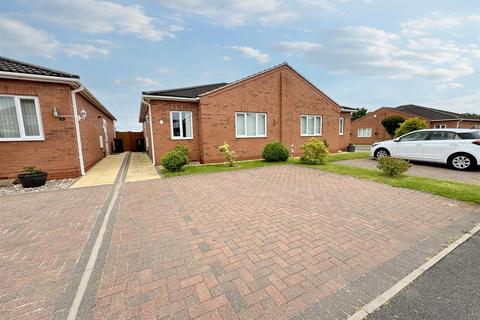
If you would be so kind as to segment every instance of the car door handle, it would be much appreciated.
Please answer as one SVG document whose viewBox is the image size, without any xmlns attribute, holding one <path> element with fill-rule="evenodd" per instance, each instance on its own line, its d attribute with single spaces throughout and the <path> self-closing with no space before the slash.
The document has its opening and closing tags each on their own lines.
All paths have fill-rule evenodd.
<svg viewBox="0 0 480 320">
<path fill-rule="evenodd" d="M 450 146 L 458 146 L 458 144 L 452 143 L 454 144 L 450 144 Z"/>
<path fill-rule="evenodd" d="M 415 144 L 418 146 L 422 146 L 424 144 L 420 143 Z"/>
</svg>

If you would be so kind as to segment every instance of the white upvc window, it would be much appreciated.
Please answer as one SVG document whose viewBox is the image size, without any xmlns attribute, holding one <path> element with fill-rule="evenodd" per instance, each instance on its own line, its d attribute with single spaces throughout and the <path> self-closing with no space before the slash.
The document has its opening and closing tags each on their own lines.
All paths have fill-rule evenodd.
<svg viewBox="0 0 480 320">
<path fill-rule="evenodd" d="M 193 132 L 192 115 L 192 111 L 171 111 L 170 114 L 171 138 L 175 140 L 184 139 L 193 139 Z"/>
<path fill-rule="evenodd" d="M 38 97 L 24 96 L 0 95 L 0 141 L 27 141 L 44 140 L 44 136 Z"/>
<path fill-rule="evenodd" d="M 339 120 L 339 135 L 344 135 L 344 131 L 345 119 L 342 117 L 340 117 Z"/>
<path fill-rule="evenodd" d="M 445 124 L 435 124 L 434 127 L 434 129 L 443 129 L 447 128 L 447 125 Z"/>
<path fill-rule="evenodd" d="M 357 131 L 357 137 L 371 137 L 372 135 L 372 128 L 358 128 Z"/>
<path fill-rule="evenodd" d="M 301 136 L 321 136 L 322 134 L 322 116 L 310 115 L 302 115 L 301 118 Z"/>
<path fill-rule="evenodd" d="M 239 112 L 235 113 L 236 138 L 244 138 L 263 137 L 267 137 L 267 114 L 265 113 Z"/>
</svg>

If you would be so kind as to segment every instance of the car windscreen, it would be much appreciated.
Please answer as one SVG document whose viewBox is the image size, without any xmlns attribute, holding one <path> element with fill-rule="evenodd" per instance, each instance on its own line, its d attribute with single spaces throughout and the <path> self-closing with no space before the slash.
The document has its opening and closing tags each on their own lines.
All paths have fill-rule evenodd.
<svg viewBox="0 0 480 320">
<path fill-rule="evenodd" d="M 470 132 L 465 132 L 457 133 L 458 137 L 459 135 L 461 139 L 480 139 L 480 131 L 474 131 Z"/>
</svg>

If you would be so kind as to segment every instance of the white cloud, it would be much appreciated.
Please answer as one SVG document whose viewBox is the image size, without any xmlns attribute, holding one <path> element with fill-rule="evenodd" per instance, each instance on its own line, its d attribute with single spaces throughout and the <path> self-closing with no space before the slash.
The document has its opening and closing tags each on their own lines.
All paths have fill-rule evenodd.
<svg viewBox="0 0 480 320">
<path fill-rule="evenodd" d="M 437 84 L 437 89 L 442 90 L 448 89 L 452 89 L 463 88 L 464 86 L 463 84 L 455 82 L 445 82 L 447 83 L 442 83 L 438 85 Z"/>
<path fill-rule="evenodd" d="M 61 44 L 51 35 L 43 31 L 34 28 L 24 22 L 0 15 L 0 32 L 1 36 L 0 47 L 0 51 L 5 54 L 24 57 L 25 56 L 37 56 L 51 58 L 55 56 L 61 48 Z"/>
<path fill-rule="evenodd" d="M 174 23 L 170 23 L 159 25 L 158 20 L 145 14 L 140 6 L 136 5 L 128 6 L 108 1 L 92 0 L 72 0 L 68 1 L 58 0 L 44 0 L 37 7 L 36 17 L 67 27 L 75 29 L 82 32 L 93 34 L 103 34 L 115 32 L 122 34 L 132 34 L 140 38 L 152 41 L 158 41 L 168 37 L 173 37 L 176 32 L 183 30 L 184 28 Z"/>
<path fill-rule="evenodd" d="M 280 0 L 185 0 L 158 0 L 161 4 L 178 11 L 207 17 L 217 24 L 223 25 L 229 27 L 235 27 L 258 22 L 265 25 L 273 23 L 279 23 L 291 20 L 297 18 L 298 14 L 288 7 Z"/>
<path fill-rule="evenodd" d="M 463 46 L 458 45 L 453 42 L 446 42 L 438 39 L 426 38 L 411 40 L 407 42 L 398 35 L 366 26 L 354 28 L 344 28 L 323 33 L 319 42 L 290 42 L 284 41 L 277 44 L 273 47 L 288 55 L 296 54 L 303 57 L 309 62 L 332 72 L 356 74 L 365 76 L 384 77 L 395 79 L 409 79 L 415 77 L 422 77 L 427 80 L 435 82 L 443 81 L 450 82 L 458 78 L 475 73 L 472 60 L 478 53 L 478 49 L 475 45 Z"/>
<path fill-rule="evenodd" d="M 458 26 L 463 22 L 459 17 L 445 16 L 443 17 L 439 17 L 425 18 L 416 20 L 412 20 L 402 23 L 402 33 L 409 36 L 415 36 L 424 35 L 427 30 L 443 30 L 450 29 L 454 27 Z"/>
<path fill-rule="evenodd" d="M 110 51 L 108 48 L 101 48 L 94 46 L 90 44 L 82 44 L 76 43 L 78 44 L 74 44 L 66 46 L 65 50 L 68 55 L 68 56 L 73 57 L 77 56 L 84 59 L 88 59 L 93 56 L 97 56 L 100 55 L 105 56 L 109 55 Z"/>
<path fill-rule="evenodd" d="M 243 46 L 228 46 L 227 48 L 235 50 L 241 52 L 244 57 L 249 58 L 255 59 L 258 63 L 264 64 L 269 62 L 269 58 L 268 54 L 264 53 L 263 53 L 259 50 L 251 47 Z"/>
<path fill-rule="evenodd" d="M 113 81 L 115 85 L 121 86 L 133 86 L 150 87 L 159 86 L 159 83 L 156 81 L 146 77 L 142 77 L 138 76 L 133 78 L 125 79 L 116 79 Z"/>
<path fill-rule="evenodd" d="M 0 51 L 7 55 L 24 57 L 33 56 L 52 58 L 61 53 L 65 53 L 71 57 L 79 57 L 85 59 L 100 55 L 105 56 L 111 52 L 106 46 L 112 47 L 111 43 L 104 42 L 103 40 L 91 41 L 97 45 L 77 43 L 65 44 L 59 41 L 52 35 L 44 31 L 38 29 L 19 20 L 4 16 L 0 16 L 0 34 L 2 34 L 2 41 L 0 41 Z"/>
<path fill-rule="evenodd" d="M 228 56 L 224 56 L 223 55 L 222 60 L 227 61 L 231 61 L 232 59 L 232 57 L 227 55 Z"/>
</svg>

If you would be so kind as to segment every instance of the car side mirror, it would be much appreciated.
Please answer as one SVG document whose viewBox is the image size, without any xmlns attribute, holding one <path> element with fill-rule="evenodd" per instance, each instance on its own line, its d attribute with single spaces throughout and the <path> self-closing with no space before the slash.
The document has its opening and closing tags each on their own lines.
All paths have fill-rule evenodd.
<svg viewBox="0 0 480 320">
<path fill-rule="evenodd" d="M 396 142 L 399 142 L 400 140 L 400 138 L 397 138 L 392 141 Z"/>
</svg>

